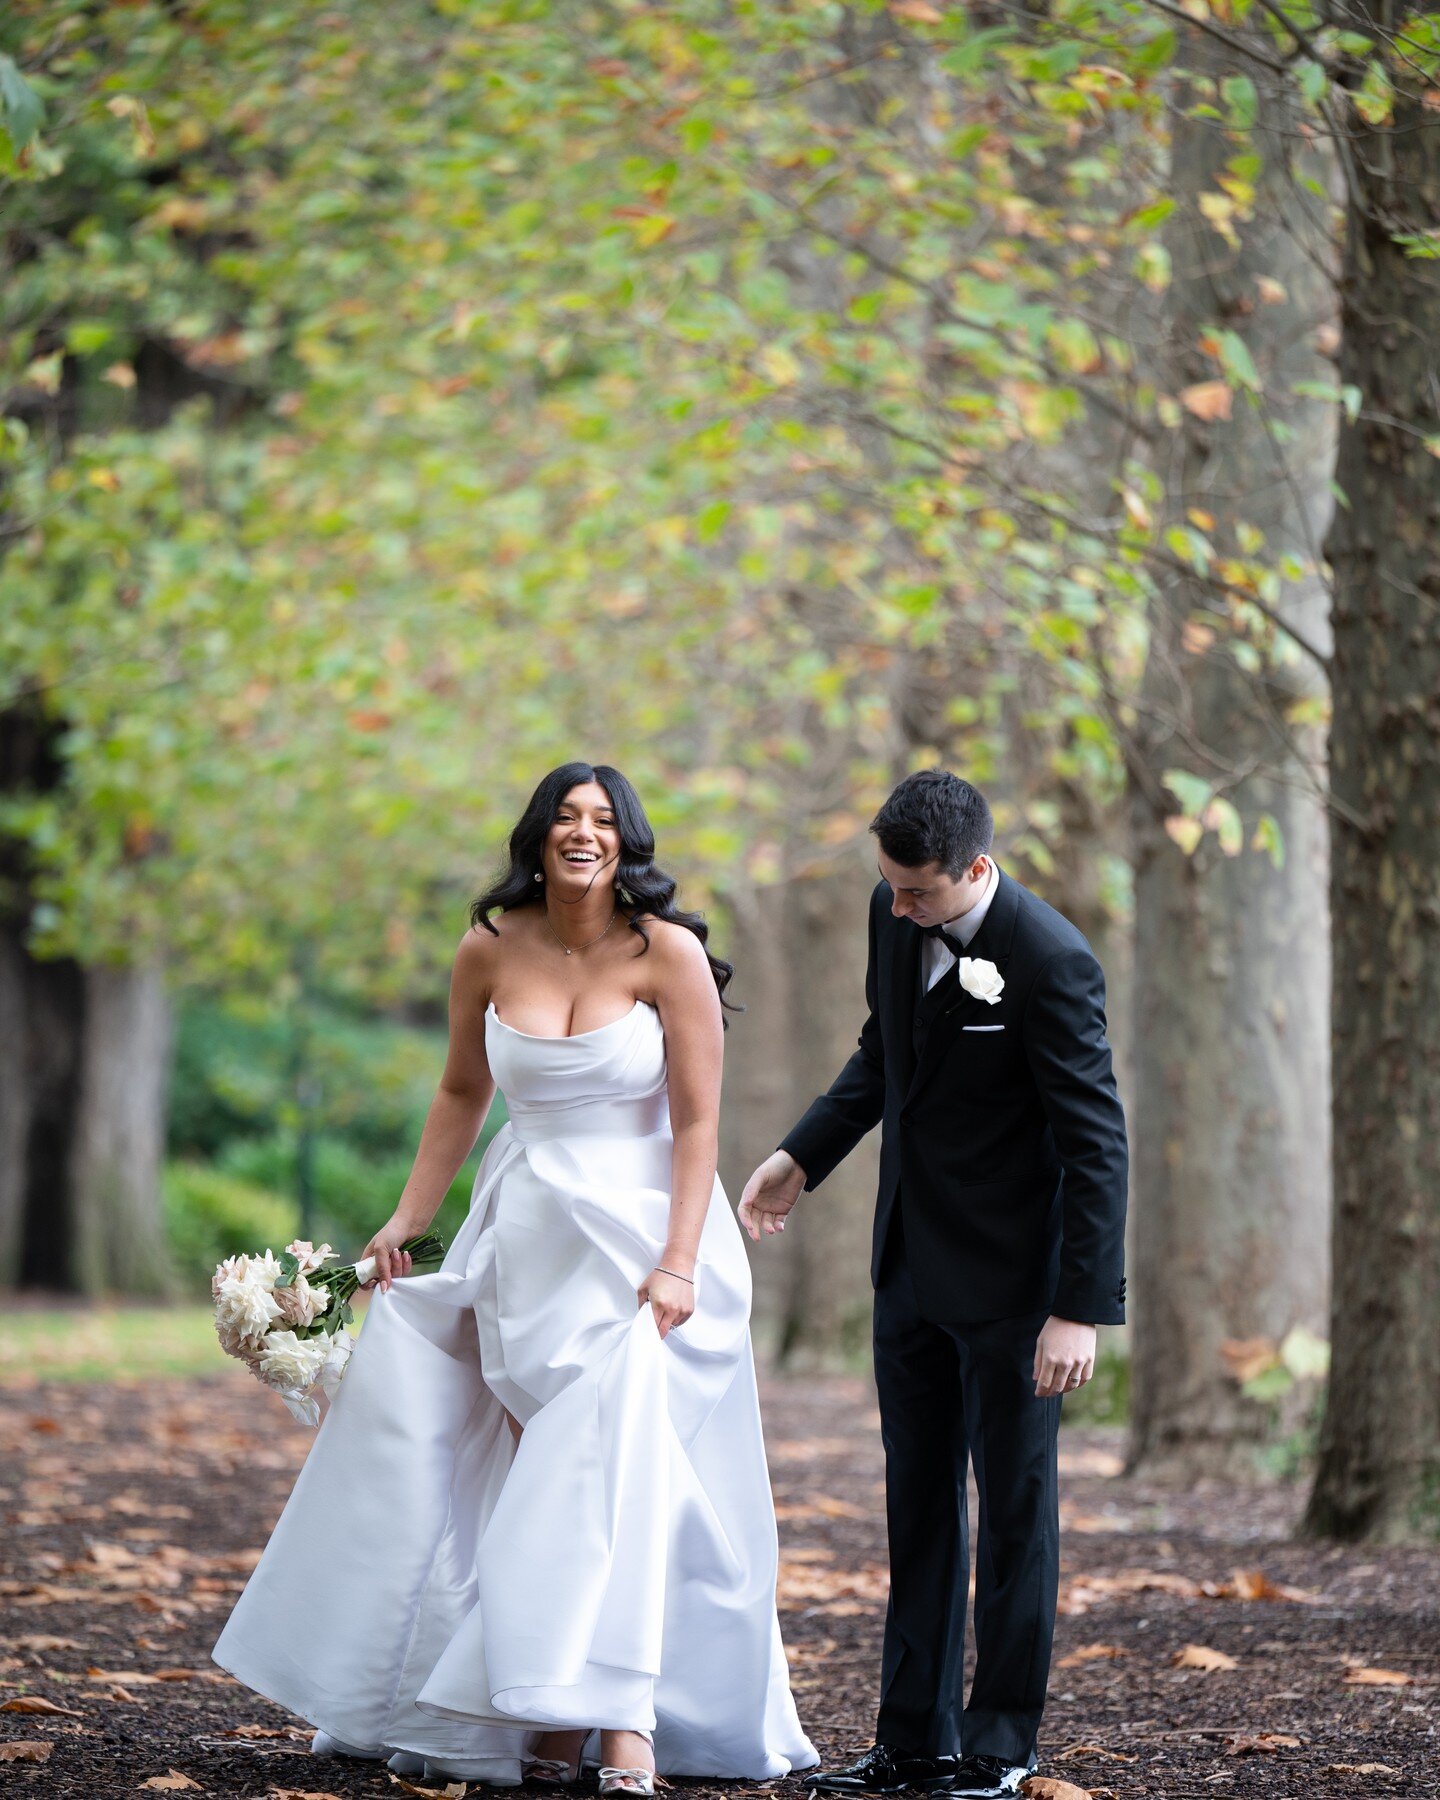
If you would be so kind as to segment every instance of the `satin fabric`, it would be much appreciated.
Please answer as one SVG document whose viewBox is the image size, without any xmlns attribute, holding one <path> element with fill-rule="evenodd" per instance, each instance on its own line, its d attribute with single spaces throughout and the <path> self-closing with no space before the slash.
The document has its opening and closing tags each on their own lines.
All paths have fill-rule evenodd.
<svg viewBox="0 0 1440 1800">
<path fill-rule="evenodd" d="M 699 1247 L 695 1314 L 663 1339 L 635 1290 L 659 1259 L 669 1226 L 671 1163 L 664 1038 L 656 1009 L 639 1001 L 623 1019 L 568 1039 L 529 1036 L 486 1012 L 487 1055 L 510 1114 L 478 1169 L 469 1213 L 437 1272 L 402 1278 L 374 1296 L 354 1354 L 278 1524 L 211 1654 L 243 1683 L 347 1743 L 375 1753 L 406 1748 L 471 1779 L 514 1780 L 543 1728 L 598 1727 L 652 1730 L 661 1773 L 770 1779 L 818 1761 L 796 1715 L 775 1607 L 777 1544 L 749 1335 L 750 1277 L 741 1234 L 717 1179 Z M 516 1446 L 501 1407 L 525 1427 Z"/>
</svg>

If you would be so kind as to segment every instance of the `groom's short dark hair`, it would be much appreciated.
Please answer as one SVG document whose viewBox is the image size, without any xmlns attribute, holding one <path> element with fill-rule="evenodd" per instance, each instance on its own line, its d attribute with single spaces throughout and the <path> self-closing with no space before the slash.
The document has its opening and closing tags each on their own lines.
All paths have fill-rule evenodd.
<svg viewBox="0 0 1440 1800">
<path fill-rule="evenodd" d="M 985 797 L 973 785 L 948 771 L 936 768 L 918 771 L 899 783 L 869 825 L 889 859 L 906 868 L 919 868 L 935 862 L 953 879 L 963 873 L 980 854 L 989 852 L 994 836 L 993 816 Z"/>
</svg>

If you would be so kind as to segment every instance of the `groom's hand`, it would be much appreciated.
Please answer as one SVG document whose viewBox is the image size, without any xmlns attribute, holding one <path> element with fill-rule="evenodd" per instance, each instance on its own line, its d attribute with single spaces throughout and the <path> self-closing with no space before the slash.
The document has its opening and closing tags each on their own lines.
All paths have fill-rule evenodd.
<svg viewBox="0 0 1440 1800">
<path fill-rule="evenodd" d="M 1096 1348 L 1096 1327 L 1051 1316 L 1047 1320 L 1037 1340 L 1033 1369 L 1036 1397 L 1047 1398 L 1076 1391 L 1093 1377 Z"/>
<path fill-rule="evenodd" d="M 769 1236 L 784 1229 L 786 1216 L 794 1206 L 804 1187 L 806 1173 L 785 1150 L 777 1150 L 756 1169 L 745 1186 L 737 1212 L 740 1223 L 754 1241 L 759 1241 L 762 1231 Z"/>
</svg>

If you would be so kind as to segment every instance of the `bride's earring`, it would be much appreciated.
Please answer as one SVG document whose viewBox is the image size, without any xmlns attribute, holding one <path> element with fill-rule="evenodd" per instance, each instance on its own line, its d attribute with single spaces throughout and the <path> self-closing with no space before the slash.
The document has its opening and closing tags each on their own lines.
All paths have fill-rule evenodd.
<svg viewBox="0 0 1440 1800">
<path fill-rule="evenodd" d="M 543 872 L 537 871 L 533 877 L 534 882 L 539 883 L 543 882 Z"/>
</svg>

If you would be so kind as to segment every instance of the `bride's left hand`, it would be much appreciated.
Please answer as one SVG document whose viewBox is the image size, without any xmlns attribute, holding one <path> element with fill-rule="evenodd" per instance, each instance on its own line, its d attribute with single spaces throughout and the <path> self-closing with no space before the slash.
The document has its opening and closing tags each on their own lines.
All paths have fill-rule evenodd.
<svg viewBox="0 0 1440 1800">
<path fill-rule="evenodd" d="M 672 1326 L 683 1324 L 693 1314 L 695 1302 L 693 1285 L 670 1273 L 655 1268 L 637 1290 L 638 1299 L 641 1305 L 649 1304 L 653 1310 L 660 1336 L 664 1338 Z"/>
</svg>

